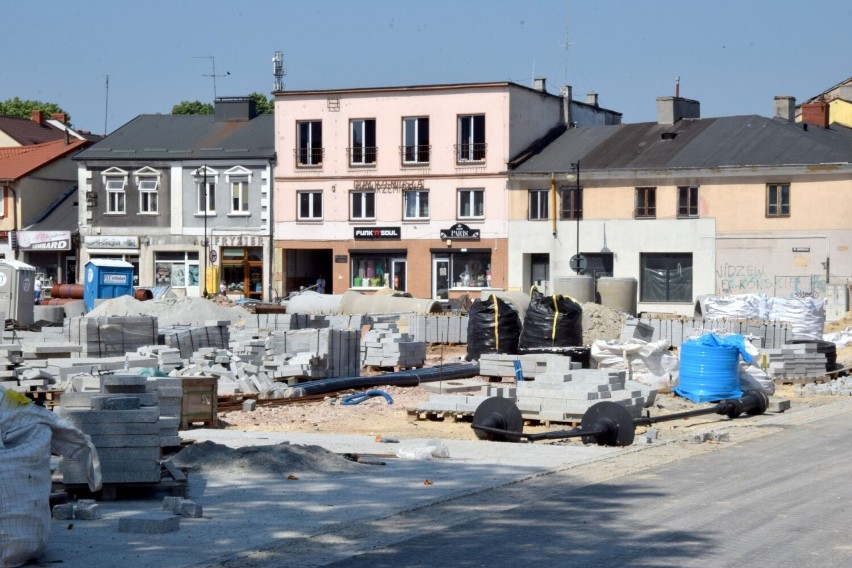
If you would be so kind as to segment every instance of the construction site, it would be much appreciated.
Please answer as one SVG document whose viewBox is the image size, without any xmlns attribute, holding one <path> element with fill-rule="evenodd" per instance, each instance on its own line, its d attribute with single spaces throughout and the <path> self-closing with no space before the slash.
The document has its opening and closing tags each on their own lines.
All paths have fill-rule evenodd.
<svg viewBox="0 0 852 568">
<path fill-rule="evenodd" d="M 113 567 L 326 565 L 375 544 L 366 526 L 454 499 L 467 499 L 523 481 L 606 463 L 633 471 L 763 435 L 756 425 L 778 425 L 810 413 L 842 412 L 838 402 L 852 394 L 852 312 L 827 322 L 822 302 L 811 298 L 717 297 L 703 299 L 694 318 L 639 314 L 568 297 L 513 293 L 488 294 L 453 306 L 391 294 L 331 296 L 307 292 L 288 303 L 235 303 L 222 296 L 209 299 L 139 294 L 97 299 L 89 310 L 84 298 L 33 307 L 28 326 L 8 318 L 0 353 L 4 367 L 0 390 L 0 565 Z"/>
</svg>

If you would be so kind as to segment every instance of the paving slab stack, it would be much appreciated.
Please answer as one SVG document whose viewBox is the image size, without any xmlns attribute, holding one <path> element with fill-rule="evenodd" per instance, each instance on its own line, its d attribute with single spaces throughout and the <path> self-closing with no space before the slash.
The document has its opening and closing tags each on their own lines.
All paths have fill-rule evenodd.
<svg viewBox="0 0 852 568">
<path fill-rule="evenodd" d="M 324 328 L 322 329 L 307 329 L 272 333 L 267 340 L 267 348 L 274 357 L 288 356 L 287 365 L 297 364 L 302 365 L 305 361 L 294 361 L 292 357 L 298 357 L 305 354 L 314 354 L 320 358 L 320 362 L 316 370 L 323 373 L 315 378 L 360 376 L 360 354 L 361 334 L 360 329 L 338 329 Z M 279 372 L 286 373 L 286 369 Z"/>
<path fill-rule="evenodd" d="M 742 335 L 748 337 L 757 347 L 772 348 L 781 348 L 792 336 L 792 327 L 789 322 L 770 320 L 714 319 L 657 319 L 639 318 L 641 323 L 653 329 L 653 336 L 645 341 L 658 341 L 664 339 L 669 339 L 671 345 L 680 345 L 689 338 L 698 336 L 711 332 L 721 332 Z"/>
<path fill-rule="evenodd" d="M 139 347 L 158 344 L 158 333 L 157 318 L 146 316 L 125 316 L 95 317 L 82 316 L 67 319 L 63 325 L 64 336 L 67 341 L 81 346 L 80 357 L 102 357 L 117 356 L 136 351 Z"/>
<path fill-rule="evenodd" d="M 169 347 L 178 349 L 182 358 L 187 359 L 191 357 L 193 353 L 203 348 L 229 348 L 230 338 L 230 320 L 225 320 L 208 321 L 204 325 L 194 326 L 177 326 L 160 330 L 163 341 L 159 342 Z"/>
<path fill-rule="evenodd" d="M 161 480 L 161 447 L 179 445 L 180 388 L 164 379 L 150 380 L 145 376 L 116 374 L 99 376 L 100 388 L 99 392 L 66 392 L 57 411 L 63 418 L 90 436 L 98 451 L 103 482 L 107 484 L 155 483 Z M 59 469 L 66 485 L 87 484 L 86 466 L 84 462 L 63 458 Z"/>
<path fill-rule="evenodd" d="M 781 380 L 799 378 L 826 378 L 826 354 L 819 352 L 818 343 L 796 343 L 786 345 L 782 348 L 761 350 L 761 354 L 766 356 L 766 371 L 773 380 Z M 763 367 L 762 362 L 758 359 L 755 363 Z"/>
<path fill-rule="evenodd" d="M 450 344 L 462 344 L 467 343 L 468 316 L 452 315 L 410 315 L 408 319 L 409 331 L 416 341 L 423 341 L 427 343 Z"/>
<path fill-rule="evenodd" d="M 558 354 L 539 353 L 514 355 L 510 354 L 483 353 L 479 360 L 481 376 L 505 378 L 516 378 L 515 363 L 519 361 L 524 379 L 534 379 L 539 373 L 576 369 L 580 367 L 580 363 L 574 362 L 568 357 Z"/>
<path fill-rule="evenodd" d="M 416 341 L 411 334 L 400 332 L 397 322 L 388 322 L 384 323 L 374 323 L 371 329 L 364 334 L 361 349 L 361 364 L 365 366 L 386 367 L 422 367 L 426 357 L 426 344 L 422 341 Z"/>
</svg>

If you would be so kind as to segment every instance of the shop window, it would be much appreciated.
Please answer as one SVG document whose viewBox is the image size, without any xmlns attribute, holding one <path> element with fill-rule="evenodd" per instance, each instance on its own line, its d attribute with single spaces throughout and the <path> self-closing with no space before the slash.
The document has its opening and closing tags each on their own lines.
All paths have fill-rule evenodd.
<svg viewBox="0 0 852 568">
<path fill-rule="evenodd" d="M 646 253 L 640 255 L 640 269 L 641 273 L 640 288 L 640 302 L 692 302 L 693 272 L 693 259 L 691 253 Z"/>
<path fill-rule="evenodd" d="M 263 272 L 262 251 L 261 247 L 223 247 L 221 251 L 221 262 L 220 279 L 225 288 L 226 293 L 241 295 L 247 298 L 262 299 L 264 286 L 263 281 Z"/>
<path fill-rule="evenodd" d="M 183 251 L 185 252 L 160 252 L 155 255 L 155 286 L 171 286 L 175 288 L 185 288 L 199 285 L 199 256 L 197 252 Z"/>
</svg>

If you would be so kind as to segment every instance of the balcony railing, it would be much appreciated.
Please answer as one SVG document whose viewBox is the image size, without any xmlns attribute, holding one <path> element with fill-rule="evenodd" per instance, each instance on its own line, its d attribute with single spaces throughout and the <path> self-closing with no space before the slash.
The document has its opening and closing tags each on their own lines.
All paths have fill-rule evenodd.
<svg viewBox="0 0 852 568">
<path fill-rule="evenodd" d="M 455 145 L 455 150 L 458 163 L 462 164 L 469 163 L 479 163 L 485 161 L 487 144 L 485 143 L 474 143 L 472 144 L 461 144 Z"/>
<path fill-rule="evenodd" d="M 346 149 L 347 154 L 350 166 L 357 167 L 366 167 L 375 166 L 377 159 L 377 147 L 370 147 L 362 146 L 360 147 L 351 147 Z"/>
<path fill-rule="evenodd" d="M 406 145 L 400 147 L 400 151 L 402 159 L 403 165 L 426 165 L 430 162 L 431 145 Z"/>
<path fill-rule="evenodd" d="M 317 168 L 322 166 L 324 153 L 324 148 L 299 148 L 294 150 L 296 165 L 299 168 Z"/>
</svg>

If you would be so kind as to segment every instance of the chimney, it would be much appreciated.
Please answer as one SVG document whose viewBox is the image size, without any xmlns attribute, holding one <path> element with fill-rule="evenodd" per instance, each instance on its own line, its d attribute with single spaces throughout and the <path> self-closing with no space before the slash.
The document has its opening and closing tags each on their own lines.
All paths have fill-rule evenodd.
<svg viewBox="0 0 852 568">
<path fill-rule="evenodd" d="M 52 113 L 51 115 L 51 119 L 55 120 L 64 124 L 66 123 L 66 114 L 64 113 Z"/>
<path fill-rule="evenodd" d="M 598 93 L 592 92 L 586 94 L 586 103 L 592 106 L 597 107 L 598 107 Z"/>
<path fill-rule="evenodd" d="M 43 124 L 44 116 L 43 111 L 34 108 L 31 112 L 31 120 L 39 125 Z"/>
<path fill-rule="evenodd" d="M 570 128 L 572 125 L 572 111 L 571 107 L 572 101 L 572 86 L 568 85 L 563 85 L 560 91 L 560 95 L 562 99 L 562 120 L 564 125 Z"/>
<path fill-rule="evenodd" d="M 826 129 L 829 124 L 829 103 L 822 98 L 812 102 L 801 105 L 801 118 L 803 123 L 821 127 Z"/>
<path fill-rule="evenodd" d="M 214 118 L 216 122 L 237 121 L 245 121 L 250 120 L 258 116 L 256 107 L 256 103 L 251 97 L 219 97 L 215 99 L 214 108 Z"/>
<path fill-rule="evenodd" d="M 795 114 L 796 102 L 795 97 L 787 96 L 774 96 L 774 117 L 780 118 L 792 122 L 795 120 Z"/>
<path fill-rule="evenodd" d="M 671 125 L 683 119 L 689 119 L 700 118 L 700 102 L 698 101 L 679 97 L 660 97 L 656 98 L 657 110 L 658 124 Z"/>
<path fill-rule="evenodd" d="M 533 88 L 538 91 L 545 92 L 546 94 L 546 78 L 542 77 L 535 77 L 533 80 Z"/>
</svg>

